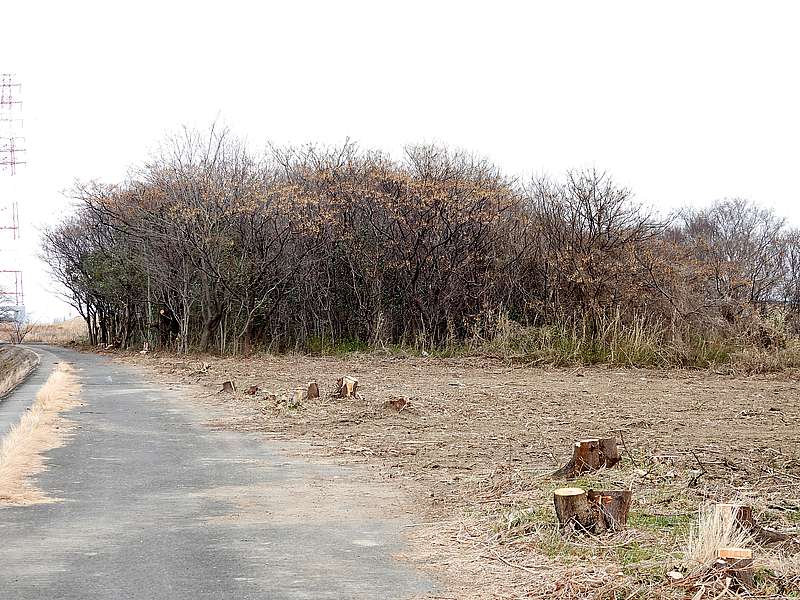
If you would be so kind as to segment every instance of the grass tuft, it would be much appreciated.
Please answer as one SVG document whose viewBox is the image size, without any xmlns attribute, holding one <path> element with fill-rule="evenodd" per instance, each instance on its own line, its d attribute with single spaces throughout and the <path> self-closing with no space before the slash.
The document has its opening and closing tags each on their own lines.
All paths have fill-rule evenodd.
<svg viewBox="0 0 800 600">
<path fill-rule="evenodd" d="M 697 522 L 690 530 L 687 546 L 684 555 L 685 564 L 690 573 L 700 572 L 708 568 L 717 558 L 717 552 L 720 548 L 733 547 L 747 548 L 753 546 L 753 541 L 749 533 L 737 525 L 734 515 L 731 511 L 720 510 L 715 506 L 701 508 Z"/>
</svg>

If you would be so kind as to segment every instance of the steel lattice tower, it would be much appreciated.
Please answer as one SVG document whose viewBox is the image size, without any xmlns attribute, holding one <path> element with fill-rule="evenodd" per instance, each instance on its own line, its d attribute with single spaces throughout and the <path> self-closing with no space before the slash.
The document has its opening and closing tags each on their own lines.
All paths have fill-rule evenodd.
<svg viewBox="0 0 800 600">
<path fill-rule="evenodd" d="M 14 177 L 17 173 L 17 167 L 26 163 L 21 159 L 25 151 L 23 138 L 16 133 L 22 125 L 21 98 L 21 85 L 11 73 L 0 73 L 0 174 Z M 6 265 L 4 256 L 0 253 L 0 274 L 4 274 L 3 281 L 4 289 L 0 289 L 0 294 L 10 305 L 18 320 L 23 320 L 25 316 L 22 272 L 17 265 Z M 10 234 L 12 240 L 19 239 L 19 214 L 17 201 L 11 197 L 11 202 L 4 202 L 0 209 L 0 233 Z"/>
</svg>

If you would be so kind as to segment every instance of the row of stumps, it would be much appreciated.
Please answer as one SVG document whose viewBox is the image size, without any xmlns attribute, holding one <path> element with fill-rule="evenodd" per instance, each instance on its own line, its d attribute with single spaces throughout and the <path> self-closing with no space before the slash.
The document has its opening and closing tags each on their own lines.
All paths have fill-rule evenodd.
<svg viewBox="0 0 800 600">
<path fill-rule="evenodd" d="M 297 387 L 291 390 L 284 396 L 279 397 L 277 394 L 263 391 L 258 385 L 251 385 L 244 390 L 244 394 L 252 396 L 261 394 L 278 403 L 285 403 L 288 407 L 298 406 L 301 402 L 320 398 L 321 394 L 320 387 L 316 380 L 312 380 L 302 387 Z M 335 388 L 329 395 L 330 397 L 345 398 L 358 398 L 358 380 L 346 375 L 337 379 Z M 230 380 L 222 382 L 222 387 L 218 393 L 236 393 L 237 389 L 234 380 Z"/>
<path fill-rule="evenodd" d="M 556 516 L 562 531 L 589 534 L 600 534 L 624 529 L 627 523 L 629 510 L 633 499 L 631 490 L 587 490 L 577 487 L 563 487 L 555 490 L 553 499 Z M 575 442 L 572 456 L 569 462 L 552 474 L 552 478 L 574 479 L 582 474 L 616 466 L 621 460 L 616 438 L 585 438 Z M 759 526 L 753 517 L 752 508 L 744 504 L 717 503 L 714 508 L 717 517 L 730 523 L 737 530 L 745 533 L 756 542 L 764 544 L 786 541 L 794 536 Z M 729 577 L 745 590 L 753 587 L 753 550 L 749 548 L 733 547 L 717 548 L 717 559 L 710 569 L 715 573 Z"/>
</svg>

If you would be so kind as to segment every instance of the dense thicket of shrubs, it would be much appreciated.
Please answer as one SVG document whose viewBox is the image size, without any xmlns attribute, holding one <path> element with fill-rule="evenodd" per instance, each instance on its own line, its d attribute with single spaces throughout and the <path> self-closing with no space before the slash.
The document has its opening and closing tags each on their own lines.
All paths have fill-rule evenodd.
<svg viewBox="0 0 800 600">
<path fill-rule="evenodd" d="M 652 214 L 605 174 L 590 170 L 570 172 L 563 179 L 539 178 L 520 184 L 483 159 L 439 147 L 410 147 L 401 161 L 348 144 L 338 148 L 272 149 L 258 157 L 227 133 L 185 132 L 167 143 L 164 150 L 119 185 L 83 184 L 73 191 L 78 204 L 73 214 L 43 235 L 43 255 L 89 326 L 90 342 L 128 347 L 148 342 L 151 347 L 242 353 L 254 348 L 307 349 L 401 345 L 432 350 L 473 344 L 514 346 L 529 354 L 550 346 L 568 348 L 579 359 L 605 358 L 622 339 L 629 340 L 615 360 L 638 361 L 644 338 L 650 354 L 669 344 L 689 362 L 691 348 L 717 340 L 766 346 L 782 344 L 786 321 L 800 306 L 800 248 L 797 235 L 772 213 L 738 198 L 666 218 Z"/>
</svg>

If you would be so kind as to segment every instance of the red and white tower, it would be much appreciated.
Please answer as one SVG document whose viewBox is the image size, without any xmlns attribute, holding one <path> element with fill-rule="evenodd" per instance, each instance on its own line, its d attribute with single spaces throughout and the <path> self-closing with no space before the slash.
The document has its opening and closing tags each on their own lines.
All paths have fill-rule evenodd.
<svg viewBox="0 0 800 600">
<path fill-rule="evenodd" d="M 14 252 L 5 251 L 8 246 L 7 241 L 16 241 L 20 238 L 19 217 L 19 207 L 12 185 L 3 185 L 0 189 L 0 233 L 2 237 L 4 250 L 0 250 L 0 299 L 5 308 L 4 312 L 13 312 L 17 320 L 24 320 L 25 316 L 23 283 L 21 266 L 15 262 Z M 22 118 L 21 85 L 11 73 L 0 73 L 0 176 L 14 177 L 17 173 L 18 167 L 25 164 L 24 138 L 18 135 L 23 123 Z"/>
</svg>

